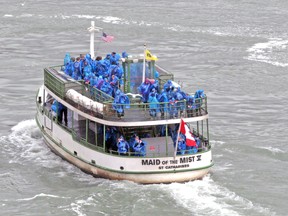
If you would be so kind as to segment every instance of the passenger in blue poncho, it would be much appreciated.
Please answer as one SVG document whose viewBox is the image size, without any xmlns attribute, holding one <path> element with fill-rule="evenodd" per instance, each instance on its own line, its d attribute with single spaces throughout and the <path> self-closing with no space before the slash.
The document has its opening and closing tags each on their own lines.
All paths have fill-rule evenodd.
<svg viewBox="0 0 288 216">
<path fill-rule="evenodd" d="M 105 81 L 104 80 L 102 76 L 100 76 L 96 79 L 98 80 L 95 82 L 94 88 L 95 87 L 100 90 Z"/>
<path fill-rule="evenodd" d="M 186 139 L 185 135 L 184 135 L 181 133 L 179 133 L 178 142 L 178 147 L 177 151 L 178 149 L 177 154 L 179 154 L 184 155 L 186 150 Z"/>
<path fill-rule="evenodd" d="M 74 70 L 74 65 L 75 59 L 73 56 L 70 60 L 70 62 L 65 66 L 65 70 L 64 71 L 66 75 L 67 73 L 67 75 L 72 77 Z"/>
<path fill-rule="evenodd" d="M 169 101 L 168 107 L 170 116 L 170 118 L 177 118 L 178 116 L 178 108 L 177 101 L 173 98 L 172 97 Z"/>
<path fill-rule="evenodd" d="M 122 54 L 122 58 L 128 58 L 128 53 L 125 51 L 123 51 Z"/>
<path fill-rule="evenodd" d="M 153 89 L 151 93 L 150 92 L 148 100 L 149 106 L 149 112 L 151 117 L 155 118 L 157 114 L 159 111 L 159 103 L 157 99 L 157 94 L 155 89 Z"/>
<path fill-rule="evenodd" d="M 89 62 L 88 63 L 92 68 L 93 61 L 90 54 L 86 54 L 85 58 L 85 62 Z"/>
<path fill-rule="evenodd" d="M 108 95 L 112 96 L 112 93 L 113 89 L 110 84 L 107 78 L 105 78 L 103 84 L 100 89 L 102 91 Z"/>
<path fill-rule="evenodd" d="M 118 133 L 116 128 L 114 127 L 107 127 L 105 133 L 105 141 L 107 145 L 108 150 L 112 150 L 117 151 L 117 133 Z"/>
<path fill-rule="evenodd" d="M 77 80 L 81 80 L 82 78 L 81 68 L 80 57 L 77 57 L 75 62 L 74 63 L 74 70 L 72 76 L 73 79 Z"/>
<path fill-rule="evenodd" d="M 176 112 L 180 111 L 180 115 L 182 115 L 182 114 L 185 109 L 185 101 L 183 100 L 186 100 L 186 94 L 182 91 L 181 90 L 180 86 L 176 88 L 173 94 L 174 99 L 177 101 L 177 109 L 178 111 Z"/>
<path fill-rule="evenodd" d="M 64 70 L 65 72 L 66 68 L 70 62 L 71 60 L 70 54 L 68 53 L 66 53 L 64 59 L 64 64 L 62 68 L 61 68 L 63 72 Z"/>
<path fill-rule="evenodd" d="M 200 89 L 201 90 L 197 90 L 195 93 L 195 97 L 196 99 L 199 98 L 204 98 L 205 97 L 204 90 Z"/>
<path fill-rule="evenodd" d="M 92 68 L 88 61 L 84 61 L 83 76 L 82 77 L 85 81 L 85 76 L 88 80 L 88 78 L 90 75 L 91 73 L 92 75 Z"/>
<path fill-rule="evenodd" d="M 124 140 L 123 136 L 120 136 L 118 139 L 117 145 L 118 149 L 118 153 L 121 155 L 126 155 L 129 151 L 129 146 L 127 141 L 125 140 Z"/>
<path fill-rule="evenodd" d="M 141 140 L 139 137 L 139 136 L 136 135 L 135 138 L 133 145 L 133 151 L 135 152 L 135 156 L 146 156 L 146 147 L 147 143 L 146 142 Z"/>
<path fill-rule="evenodd" d="M 161 93 L 161 94 L 158 95 L 158 101 L 161 103 L 159 103 L 161 115 L 162 119 L 164 116 L 164 114 L 168 112 L 168 101 L 169 103 L 168 95 L 166 91 L 166 90 L 163 89 Z"/>
<path fill-rule="evenodd" d="M 119 89 L 118 89 L 115 94 L 115 96 L 112 107 L 113 107 L 114 111 L 115 109 L 117 113 L 117 115 L 120 119 L 123 115 L 124 117 L 124 107 L 126 108 L 130 108 L 130 101 L 127 95 L 126 95 Z"/>
<path fill-rule="evenodd" d="M 193 110 L 197 109 L 196 108 L 195 103 L 195 99 L 194 95 L 188 95 L 186 101 L 187 99 L 186 103 L 187 107 L 187 113 L 188 117 L 192 117 L 193 115 Z"/>
<path fill-rule="evenodd" d="M 112 91 L 112 97 L 115 97 L 116 92 L 119 88 L 119 78 L 113 74 L 110 79 L 109 81 L 111 86 L 113 90 Z"/>
<path fill-rule="evenodd" d="M 97 76 L 101 76 L 104 77 L 104 78 L 109 76 L 108 71 L 108 67 L 105 62 L 104 60 L 98 60 L 100 61 L 96 61 L 95 66 L 96 70 L 95 72 Z"/>
<path fill-rule="evenodd" d="M 196 91 L 194 96 L 195 98 L 195 100 L 196 104 L 195 104 L 197 111 L 200 111 L 200 109 L 199 109 L 202 105 L 202 99 L 205 98 L 204 90 L 200 89 Z"/>
<path fill-rule="evenodd" d="M 163 90 L 164 88 L 167 92 L 172 91 L 174 90 L 174 86 L 171 80 L 168 80 L 163 86 Z"/>
<path fill-rule="evenodd" d="M 113 64 L 118 64 L 119 61 L 121 57 L 118 53 L 114 52 L 112 52 L 110 58 L 110 63 Z"/>
<path fill-rule="evenodd" d="M 149 78 L 148 80 L 146 77 L 145 82 L 142 83 L 138 88 L 139 95 L 140 93 L 142 96 L 142 102 L 147 103 L 150 91 L 150 87 L 151 83 L 150 84 Z"/>
<path fill-rule="evenodd" d="M 51 107 L 52 111 L 56 113 L 57 117 L 57 121 L 61 124 L 62 124 L 63 115 L 64 113 L 64 120 L 66 127 L 68 123 L 67 112 L 67 107 L 62 104 L 56 100 L 54 100 L 52 105 Z"/>
</svg>

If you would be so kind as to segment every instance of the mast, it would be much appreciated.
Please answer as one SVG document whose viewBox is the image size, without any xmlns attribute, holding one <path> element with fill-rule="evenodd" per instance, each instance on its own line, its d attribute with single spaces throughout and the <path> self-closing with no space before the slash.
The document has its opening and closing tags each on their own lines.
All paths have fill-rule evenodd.
<svg viewBox="0 0 288 216">
<path fill-rule="evenodd" d="M 146 64 L 145 59 L 146 61 L 146 44 L 144 44 L 144 51 L 143 66 L 142 81 L 143 84 L 145 80 L 145 74 Z"/>
<path fill-rule="evenodd" d="M 94 54 L 95 50 L 94 52 L 94 35 L 95 37 L 94 32 L 97 31 L 95 32 L 100 32 L 102 29 L 103 31 L 103 29 L 99 27 L 95 27 L 95 21 L 91 21 L 91 25 L 88 29 L 88 30 L 91 34 L 90 35 L 90 54 L 92 59 L 94 59 L 95 55 Z"/>
</svg>

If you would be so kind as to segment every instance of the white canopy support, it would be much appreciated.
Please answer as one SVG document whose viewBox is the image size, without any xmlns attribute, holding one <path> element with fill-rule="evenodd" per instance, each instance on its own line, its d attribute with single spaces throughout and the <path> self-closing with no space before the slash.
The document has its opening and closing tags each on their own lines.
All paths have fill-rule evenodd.
<svg viewBox="0 0 288 216">
<path fill-rule="evenodd" d="M 91 25 L 88 29 L 89 32 L 91 33 L 90 38 L 90 54 L 92 59 L 94 59 L 95 56 L 94 51 L 94 33 L 95 31 L 98 32 L 102 31 L 103 29 L 99 27 L 95 27 L 95 21 L 91 21 Z"/>
</svg>

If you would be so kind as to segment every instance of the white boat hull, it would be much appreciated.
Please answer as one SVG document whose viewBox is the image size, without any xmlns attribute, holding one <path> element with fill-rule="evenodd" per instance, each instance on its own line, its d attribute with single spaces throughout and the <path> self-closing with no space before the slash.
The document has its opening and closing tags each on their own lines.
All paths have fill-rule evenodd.
<svg viewBox="0 0 288 216">
<path fill-rule="evenodd" d="M 89 163 L 83 158 L 78 157 L 68 152 L 66 148 L 63 148 L 64 143 L 62 143 L 62 146 L 57 143 L 47 134 L 43 133 L 44 139 L 46 144 L 51 148 L 53 152 L 60 156 L 64 159 L 78 167 L 85 172 L 91 174 L 96 177 L 101 177 L 113 180 L 127 180 L 143 184 L 160 183 L 183 182 L 200 179 L 208 173 L 210 169 L 213 164 L 210 159 L 210 163 L 205 167 L 195 167 L 190 170 L 174 168 L 170 168 L 171 164 L 167 162 L 166 170 L 164 165 L 163 170 L 159 171 L 159 164 L 151 165 L 145 164 L 143 167 L 143 162 L 138 168 L 133 170 L 129 170 L 125 169 L 125 171 L 117 170 L 112 170 L 112 167 L 105 167 L 99 166 Z M 114 160 L 115 163 L 121 163 L 119 159 L 123 159 L 127 161 L 125 162 L 135 163 L 135 160 L 144 161 L 140 158 L 124 158 L 109 155 L 105 155 L 107 161 Z M 162 165 L 164 161 L 173 160 L 173 157 L 169 158 L 161 159 L 148 158 L 146 159 L 151 161 L 160 160 Z M 175 160 L 179 160 L 179 156 L 177 156 Z M 150 171 L 145 168 L 150 167 Z M 204 158 L 203 154 L 197 154 L 200 155 Z M 184 163 L 188 166 L 190 163 Z M 156 167 L 156 169 L 152 169 Z"/>
<path fill-rule="evenodd" d="M 45 142 L 53 151 L 64 159 L 78 167 L 85 172 L 93 175 L 94 176 L 115 180 L 127 180 L 143 184 L 160 183 L 182 182 L 200 179 L 208 173 L 213 164 L 211 150 L 206 151 L 194 154 L 184 155 L 178 155 L 174 158 L 173 156 L 159 157 L 138 157 L 117 155 L 95 150 L 95 146 L 84 145 L 75 140 L 70 132 L 47 116 L 42 111 L 43 101 L 38 107 L 36 117 L 36 121 L 43 135 Z M 38 97 L 42 94 L 42 90 L 40 89 Z"/>
</svg>

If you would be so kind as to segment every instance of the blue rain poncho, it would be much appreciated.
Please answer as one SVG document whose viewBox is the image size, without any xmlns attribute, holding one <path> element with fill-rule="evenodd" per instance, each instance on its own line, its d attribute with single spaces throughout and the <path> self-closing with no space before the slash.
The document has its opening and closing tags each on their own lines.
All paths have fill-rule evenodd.
<svg viewBox="0 0 288 216">
<path fill-rule="evenodd" d="M 64 69 L 65 74 L 69 75 L 67 76 L 72 76 L 75 69 L 74 68 L 74 63 L 75 62 L 71 61 L 65 66 L 65 71 Z"/>
<path fill-rule="evenodd" d="M 95 83 L 95 87 L 100 90 L 105 81 L 104 80 L 102 77 L 103 76 L 99 76 L 97 79 L 97 81 Z"/>
<path fill-rule="evenodd" d="M 121 57 L 118 53 L 115 53 L 113 52 L 110 57 L 110 63 L 113 64 L 118 64 L 119 61 Z"/>
<path fill-rule="evenodd" d="M 92 74 L 92 68 L 90 64 L 88 63 L 90 62 L 85 61 L 84 64 L 83 73 L 83 77 L 88 76 L 91 72 Z"/>
<path fill-rule="evenodd" d="M 204 98 L 205 97 L 204 90 L 200 89 L 201 90 L 197 90 L 195 93 L 195 97 L 196 99 L 199 98 Z"/>
<path fill-rule="evenodd" d="M 174 86 L 171 80 L 169 80 L 163 85 L 163 89 L 164 89 L 168 92 L 173 91 L 174 87 Z"/>
<path fill-rule="evenodd" d="M 101 61 L 96 61 L 95 65 L 96 69 L 95 67 L 96 71 L 95 72 L 97 76 L 100 76 L 105 77 L 106 73 L 108 78 L 108 67 L 105 62 L 104 60 L 99 60 Z"/>
<path fill-rule="evenodd" d="M 178 150 L 177 148 L 178 152 L 176 153 L 183 155 L 184 155 L 187 147 L 186 144 L 186 139 L 185 135 L 184 135 L 181 133 L 180 132 L 178 139 Z"/>
<path fill-rule="evenodd" d="M 159 111 L 159 103 L 157 99 L 156 94 L 155 92 L 151 92 L 149 95 L 148 101 L 149 105 L 149 112 L 151 117 L 156 117 L 156 116 Z"/>
<path fill-rule="evenodd" d="M 118 115 L 118 117 L 123 116 L 124 116 L 124 107 L 128 109 L 129 107 L 130 109 L 130 101 L 127 95 L 126 95 L 119 89 L 118 89 L 115 94 L 115 96 L 112 107 L 113 107 L 114 111 L 115 109 Z"/>
<path fill-rule="evenodd" d="M 114 86 L 118 86 L 119 80 L 119 78 L 117 76 L 113 75 L 112 75 L 109 80 L 111 86 L 116 87 Z"/>
<path fill-rule="evenodd" d="M 64 59 L 64 67 L 63 70 L 64 68 L 63 72 L 64 70 L 65 72 L 66 68 L 70 62 L 71 61 L 71 57 L 69 53 L 66 53 Z"/>
<path fill-rule="evenodd" d="M 138 88 L 139 95 L 140 93 L 142 96 L 142 102 L 146 103 L 148 100 L 149 95 L 150 91 L 150 82 L 147 80 L 141 84 Z"/>
<path fill-rule="evenodd" d="M 185 104 L 184 100 L 186 100 L 186 94 L 182 91 L 181 91 L 180 87 L 177 87 L 176 91 L 173 94 L 174 99 L 177 101 L 177 109 L 181 111 L 183 111 L 185 108 Z"/>
<path fill-rule="evenodd" d="M 195 104 L 197 110 L 199 108 L 202 106 L 202 100 L 200 99 L 205 98 L 204 90 L 200 89 L 201 90 L 197 90 L 195 93 L 194 98 L 195 96 L 196 106 Z"/>
<path fill-rule="evenodd" d="M 90 80 L 89 78 L 89 83 L 91 87 L 96 87 L 96 84 L 98 80 L 98 76 L 97 78 L 94 74 L 91 73 Z"/>
<path fill-rule="evenodd" d="M 136 137 L 133 144 L 133 151 L 136 153 L 133 155 L 138 156 L 146 156 L 146 147 L 147 143 L 146 142 L 141 140 L 137 135 Z"/>
<path fill-rule="evenodd" d="M 163 89 L 161 93 L 161 94 L 158 95 L 158 101 L 160 102 L 159 107 L 160 105 L 160 109 L 161 115 L 164 115 L 164 113 L 168 112 L 168 103 L 169 101 L 167 92 Z"/>
<path fill-rule="evenodd" d="M 100 89 L 101 91 L 111 96 L 112 96 L 112 93 L 113 89 L 107 79 L 106 78 L 102 85 Z"/>
<path fill-rule="evenodd" d="M 169 110 L 170 118 L 178 117 L 177 100 L 176 102 L 174 98 L 173 98 L 169 100 L 168 108 Z"/>
<path fill-rule="evenodd" d="M 196 109 L 195 102 L 195 97 L 192 95 L 188 95 L 187 98 L 186 105 L 187 103 L 187 108 L 188 110 L 192 110 Z"/>
<path fill-rule="evenodd" d="M 120 79 L 121 79 L 123 74 L 123 71 L 122 67 L 121 67 L 117 65 L 110 65 L 109 70 L 108 68 L 109 77 L 113 76 L 111 75 L 115 75 Z"/>
<path fill-rule="evenodd" d="M 118 146 L 118 153 L 123 154 L 127 154 L 125 153 L 129 152 L 129 147 L 128 142 L 124 140 L 123 136 L 120 136 L 118 139 L 117 148 Z"/>
<path fill-rule="evenodd" d="M 159 90 L 159 81 L 157 80 L 152 79 L 152 81 L 150 83 L 150 90 L 151 92 L 154 88 L 158 94 Z"/>
<path fill-rule="evenodd" d="M 75 61 L 77 62 L 74 62 L 74 72 L 73 70 L 72 78 L 76 80 L 80 80 L 82 79 L 81 68 L 81 63 L 79 61 Z"/>
<path fill-rule="evenodd" d="M 128 58 L 128 53 L 125 51 L 123 51 L 122 54 L 122 58 Z"/>
<path fill-rule="evenodd" d="M 92 66 L 93 62 L 93 61 L 90 54 L 86 54 L 85 59 L 86 63 L 87 61 L 89 65 Z"/>
<path fill-rule="evenodd" d="M 60 114 L 58 105 L 59 104 L 57 100 L 54 100 L 51 106 L 51 110 L 56 114 L 59 112 Z"/>
</svg>

